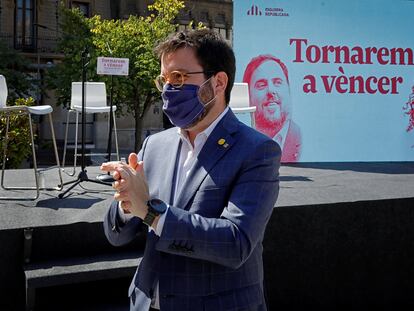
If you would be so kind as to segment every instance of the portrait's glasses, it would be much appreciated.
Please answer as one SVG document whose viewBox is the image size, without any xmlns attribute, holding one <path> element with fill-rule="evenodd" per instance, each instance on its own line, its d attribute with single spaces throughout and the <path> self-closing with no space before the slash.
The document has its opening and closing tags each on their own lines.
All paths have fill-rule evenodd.
<svg viewBox="0 0 414 311">
<path fill-rule="evenodd" d="M 212 72 L 203 71 L 189 72 L 172 71 L 169 74 L 157 76 L 155 80 L 154 81 L 157 88 L 160 92 L 162 92 L 164 87 L 167 83 L 171 84 L 174 88 L 181 88 L 190 75 L 195 74 L 208 74 Z"/>
</svg>

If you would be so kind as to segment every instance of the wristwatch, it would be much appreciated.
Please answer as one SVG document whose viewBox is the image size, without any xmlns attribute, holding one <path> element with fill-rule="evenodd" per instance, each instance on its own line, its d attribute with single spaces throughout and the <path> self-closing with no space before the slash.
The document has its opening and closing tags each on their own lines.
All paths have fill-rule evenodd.
<svg viewBox="0 0 414 311">
<path fill-rule="evenodd" d="M 148 211 L 144 219 L 143 218 L 143 223 L 149 226 L 153 224 L 155 218 L 159 215 L 164 213 L 167 209 L 167 204 L 161 200 L 155 198 L 153 199 L 152 199 L 147 202 L 148 210 Z"/>
</svg>

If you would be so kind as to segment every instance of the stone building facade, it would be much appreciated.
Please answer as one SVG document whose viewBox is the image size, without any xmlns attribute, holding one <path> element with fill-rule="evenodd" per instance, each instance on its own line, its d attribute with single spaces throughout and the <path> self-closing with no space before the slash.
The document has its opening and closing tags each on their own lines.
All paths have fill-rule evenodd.
<svg viewBox="0 0 414 311">
<path fill-rule="evenodd" d="M 60 19 L 58 6 L 61 0 L 0 0 L 0 40 L 10 47 L 17 50 L 31 61 L 32 74 L 34 78 L 41 80 L 45 71 L 64 56 L 56 52 L 57 40 L 60 34 L 59 25 Z M 232 0 L 204 0 L 200 1 L 188 0 L 185 4 L 185 8 L 181 11 L 176 21 L 180 30 L 188 27 L 190 21 L 203 22 L 207 27 L 212 28 L 219 32 L 232 42 L 233 4 Z M 68 7 L 78 7 L 87 16 L 100 15 L 106 19 L 121 19 L 126 18 L 130 15 L 147 15 L 147 5 L 153 1 L 144 0 L 63 0 L 64 4 Z M 107 118 L 96 116 L 89 116 L 87 123 L 87 141 L 99 148 L 105 148 L 107 139 L 106 128 Z M 66 110 L 55 106 L 53 93 L 51 91 L 46 98 L 34 94 L 40 104 L 49 104 L 54 106 L 54 114 L 55 130 L 58 142 L 63 141 L 66 118 Z M 118 132 L 120 148 L 126 150 L 133 150 L 134 124 L 132 118 L 122 117 L 118 121 Z M 157 103 L 144 118 L 143 131 L 144 135 L 161 130 L 163 128 L 161 104 Z M 40 137 L 47 140 L 50 132 L 45 121 L 41 128 Z"/>
</svg>

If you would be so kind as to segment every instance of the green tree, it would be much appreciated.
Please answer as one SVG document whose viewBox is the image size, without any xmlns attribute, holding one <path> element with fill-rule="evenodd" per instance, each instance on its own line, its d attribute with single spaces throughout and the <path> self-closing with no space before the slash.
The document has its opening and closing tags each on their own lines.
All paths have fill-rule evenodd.
<svg viewBox="0 0 414 311">
<path fill-rule="evenodd" d="M 154 4 L 148 6 L 149 15 L 145 17 L 130 16 L 127 20 L 102 20 L 98 17 L 92 18 L 93 27 L 91 31 L 94 35 L 93 42 L 96 48 L 100 53 L 108 55 L 109 49 L 111 50 L 114 57 L 122 57 L 129 58 L 130 64 L 129 78 L 118 78 L 119 82 L 117 86 L 116 101 L 118 104 L 122 104 L 128 113 L 132 113 L 135 119 L 135 149 L 138 149 L 141 142 L 142 122 L 143 117 L 152 103 L 159 98 L 159 93 L 155 87 L 153 80 L 159 73 L 159 62 L 153 51 L 155 44 L 163 39 L 171 33 L 175 31 L 176 27 L 173 23 L 180 9 L 184 7 L 183 1 L 157 0 Z"/>
<path fill-rule="evenodd" d="M 61 35 L 57 48 L 64 56 L 63 60 L 47 71 L 46 82 L 48 87 L 55 90 L 55 94 L 58 105 L 69 106 L 71 93 L 71 83 L 74 81 L 81 81 L 82 75 L 82 53 L 88 51 L 91 56 L 89 66 L 85 66 L 88 80 L 93 81 L 98 79 L 96 72 L 96 53 L 92 41 L 92 34 L 90 30 L 91 26 L 89 19 L 85 18 L 79 9 L 68 9 L 62 4 L 60 7 L 59 13 L 62 19 L 62 24 L 60 25 Z"/>
<path fill-rule="evenodd" d="M 8 101 L 11 105 L 15 100 L 19 98 L 27 97 L 36 90 L 35 82 L 29 74 L 29 61 L 19 54 L 14 50 L 10 49 L 0 40 L 0 73 L 6 78 L 8 89 Z"/>
<path fill-rule="evenodd" d="M 132 114 L 135 120 L 135 151 L 141 145 L 142 119 L 153 102 L 161 97 L 152 80 L 159 74 L 159 61 L 153 51 L 157 43 L 176 30 L 175 19 L 180 9 L 184 8 L 184 2 L 176 0 L 156 0 L 153 4 L 148 6 L 149 15 L 145 17 L 141 16 L 131 16 L 126 20 L 103 20 L 99 15 L 88 19 L 83 17 L 79 10 L 63 10 L 63 24 L 62 29 L 65 34 L 61 43 L 61 48 L 65 54 L 65 58 L 61 64 L 55 67 L 51 74 L 51 82 L 57 90 L 59 102 L 64 104 L 70 101 L 70 81 L 80 80 L 80 60 L 81 51 L 85 46 L 89 46 L 90 60 L 88 75 L 88 80 L 98 80 L 105 81 L 109 85 L 110 77 L 106 76 L 97 77 L 96 72 L 96 56 L 108 56 L 124 58 L 128 58 L 130 64 L 128 77 L 115 77 L 114 82 L 114 91 L 113 100 L 123 113 Z"/>
<path fill-rule="evenodd" d="M 35 104 L 34 99 L 28 95 L 33 94 L 36 90 L 36 82 L 30 75 L 29 61 L 14 50 L 8 48 L 7 45 L 0 41 L 0 74 L 6 78 L 8 91 L 7 102 L 8 106 L 22 105 L 31 106 Z M 27 117 L 16 113 L 11 115 L 9 120 L 8 149 L 6 156 L 6 168 L 19 168 L 23 160 L 28 158 L 31 153 L 30 134 L 30 129 L 28 123 Z M 3 148 L 6 126 L 6 112 L 0 115 L 0 166 L 3 160 Z"/>
<path fill-rule="evenodd" d="M 6 158 L 6 168 L 19 168 L 23 161 L 31 155 L 32 151 L 32 147 L 30 143 L 30 129 L 28 120 L 29 116 L 26 113 L 20 114 L 16 112 L 9 115 L 9 119 L 8 140 Z M 0 137 L 2 138 L 0 141 L 0 165 L 2 165 L 3 159 L 3 150 L 5 141 L 7 112 L 0 114 Z M 35 105 L 35 100 L 31 97 L 27 98 L 19 98 L 14 101 L 9 101 L 9 106 L 31 106 Z"/>
</svg>

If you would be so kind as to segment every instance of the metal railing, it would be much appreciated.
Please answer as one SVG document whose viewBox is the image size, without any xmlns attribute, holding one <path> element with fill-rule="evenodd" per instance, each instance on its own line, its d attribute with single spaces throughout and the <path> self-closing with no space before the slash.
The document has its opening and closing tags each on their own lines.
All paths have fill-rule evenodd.
<svg viewBox="0 0 414 311">
<path fill-rule="evenodd" d="M 9 48 L 24 52 L 41 53 L 58 53 L 58 40 L 59 40 L 58 36 L 47 36 L 45 35 L 39 36 L 36 41 L 36 37 L 26 37 L 24 43 L 22 38 L 17 36 L 15 37 L 10 34 L 0 33 L 0 40 Z"/>
</svg>

